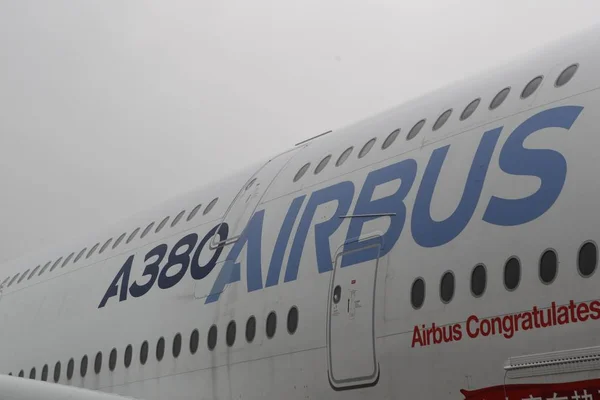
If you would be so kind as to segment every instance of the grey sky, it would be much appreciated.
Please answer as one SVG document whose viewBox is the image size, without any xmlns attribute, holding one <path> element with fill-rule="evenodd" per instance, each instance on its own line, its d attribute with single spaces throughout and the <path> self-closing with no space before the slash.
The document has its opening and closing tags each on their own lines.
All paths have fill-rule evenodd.
<svg viewBox="0 0 600 400">
<path fill-rule="evenodd" d="M 116 221 L 244 166 L 252 160 L 270 155 L 305 138 L 352 123 L 451 82 L 482 71 L 554 39 L 600 22 L 600 1 L 539 0 L 487 1 L 414 0 L 366 1 L 211 0 L 161 1 L 55 0 L 51 1 L 1 0 L 0 5 L 0 176 L 2 190 L 0 259 L 13 258 L 30 249 L 93 230 L 99 225 Z"/>
</svg>

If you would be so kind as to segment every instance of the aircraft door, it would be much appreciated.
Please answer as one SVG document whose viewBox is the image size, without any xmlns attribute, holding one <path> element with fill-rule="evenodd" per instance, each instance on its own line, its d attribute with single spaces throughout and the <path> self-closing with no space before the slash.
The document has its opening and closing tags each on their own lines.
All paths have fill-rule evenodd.
<svg viewBox="0 0 600 400">
<path fill-rule="evenodd" d="M 269 186 L 281 171 L 293 157 L 301 147 L 296 147 L 273 158 L 264 165 L 248 180 L 240 190 L 230 205 L 221 222 L 228 224 L 229 232 L 227 240 L 221 240 L 219 235 L 214 235 L 209 245 L 212 249 L 235 242 L 239 237 L 246 226 L 263 196 L 266 192 Z"/>
<path fill-rule="evenodd" d="M 378 256 L 372 260 L 346 267 L 341 267 L 341 262 L 344 255 L 355 251 L 375 250 L 380 255 L 380 244 L 370 245 L 347 252 L 340 251 L 336 256 L 329 291 L 327 327 L 328 373 L 330 383 L 335 390 L 342 390 L 375 385 L 379 377 L 379 365 L 377 360 L 375 344 L 375 300 L 378 265 Z"/>
</svg>

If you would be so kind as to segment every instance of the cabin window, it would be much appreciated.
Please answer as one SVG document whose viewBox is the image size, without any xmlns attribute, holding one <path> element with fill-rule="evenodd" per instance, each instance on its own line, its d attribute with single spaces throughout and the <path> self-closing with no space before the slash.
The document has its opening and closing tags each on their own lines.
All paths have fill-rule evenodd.
<svg viewBox="0 0 600 400">
<path fill-rule="evenodd" d="M 80 368 L 80 373 L 82 377 L 85 377 L 87 373 L 88 363 L 88 359 L 87 355 L 84 355 L 81 361 Z"/>
<path fill-rule="evenodd" d="M 55 364 L 53 379 L 54 377 L 54 382 L 58 382 L 60 378 L 61 370 L 61 365 L 60 361 Z"/>
<path fill-rule="evenodd" d="M 352 152 L 353 151 L 353 147 L 349 147 L 342 153 L 336 162 L 336 167 L 338 167 L 342 165 L 348 158 Z"/>
<path fill-rule="evenodd" d="M 185 209 L 178 214 L 172 222 L 171 225 L 171 227 L 174 227 L 181 219 L 185 213 Z"/>
<path fill-rule="evenodd" d="M 565 69 L 559 76 L 556 81 L 555 84 L 556 87 L 560 87 L 564 85 L 569 82 L 576 72 L 578 68 L 578 64 L 573 64 Z"/>
<path fill-rule="evenodd" d="M 156 233 L 160 232 L 167 223 L 170 218 L 169 216 L 168 216 L 164 218 L 157 227 L 155 233 Z"/>
<path fill-rule="evenodd" d="M 588 277 L 592 275 L 595 271 L 597 264 L 598 255 L 597 246 L 592 242 L 586 242 L 580 247 L 578 254 L 578 270 L 580 274 L 584 277 Z"/>
<path fill-rule="evenodd" d="M 390 133 L 384 141 L 382 145 L 382 149 L 384 150 L 386 149 L 394 143 L 398 136 L 400 132 L 400 129 L 397 129 Z"/>
<path fill-rule="evenodd" d="M 510 87 L 507 87 L 503 89 L 495 96 L 490 104 L 489 109 L 493 110 L 499 107 L 504 101 L 507 97 L 510 91 Z"/>
<path fill-rule="evenodd" d="M 133 349 L 131 344 L 130 344 L 126 347 L 124 357 L 124 366 L 127 368 L 131 365 L 133 353 Z"/>
<path fill-rule="evenodd" d="M 29 379 L 35 379 L 36 377 L 36 370 L 35 368 L 36 367 L 32 368 L 29 375 Z"/>
<path fill-rule="evenodd" d="M 99 254 L 102 254 L 110 244 L 112 242 L 112 238 L 109 238 L 101 248 L 99 252 Z"/>
<path fill-rule="evenodd" d="M 32 278 L 39 269 L 41 265 L 39 265 L 35 267 L 29 276 L 28 279 L 29 281 Z"/>
<path fill-rule="evenodd" d="M 17 283 L 21 283 L 26 277 L 30 270 L 28 268 L 21 276 L 21 277 L 18 281 Z"/>
<path fill-rule="evenodd" d="M 112 247 L 112 249 L 114 249 L 119 246 L 121 242 L 122 242 L 126 235 L 126 233 L 122 233 L 114 243 Z"/>
<path fill-rule="evenodd" d="M 532 80 L 526 85 L 521 94 L 521 98 L 524 99 L 528 97 L 534 93 L 540 85 L 543 79 L 543 77 L 542 76 L 538 76 Z"/>
<path fill-rule="evenodd" d="M 298 326 L 298 320 L 299 316 L 298 314 L 298 310 L 296 306 L 292 306 L 294 307 L 291 307 L 288 313 L 287 320 L 287 326 L 288 332 L 293 335 L 296 331 Z"/>
<path fill-rule="evenodd" d="M 236 334 L 236 325 L 235 321 L 230 321 L 227 328 L 226 333 L 226 342 L 229 347 L 233 346 L 235 342 Z"/>
<path fill-rule="evenodd" d="M 254 316 L 252 316 L 247 320 L 245 334 L 247 342 L 250 343 L 254 340 L 255 335 L 256 331 L 256 320 Z"/>
<path fill-rule="evenodd" d="M 411 305 L 416 309 L 420 309 L 424 303 L 425 293 L 425 281 L 421 278 L 417 278 L 413 283 L 411 289 Z"/>
<path fill-rule="evenodd" d="M 471 290 L 472 294 L 476 297 L 480 297 L 485 292 L 487 281 L 487 275 L 485 266 L 482 264 L 478 264 L 480 265 L 475 266 L 472 272 L 471 277 Z"/>
<path fill-rule="evenodd" d="M 93 254 L 100 244 L 101 243 L 96 243 L 88 253 L 86 257 L 86 259 L 90 257 Z"/>
<path fill-rule="evenodd" d="M 148 357 L 149 346 L 147 341 L 144 341 L 141 346 L 140 351 L 140 362 L 143 366 L 146 362 Z"/>
<path fill-rule="evenodd" d="M 131 233 L 126 242 L 126 244 L 130 243 L 135 237 L 139 231 L 141 229 L 138 227 Z"/>
<path fill-rule="evenodd" d="M 8 287 L 10 287 L 17 279 L 20 275 L 20 273 L 17 273 L 12 279 L 7 286 Z"/>
<path fill-rule="evenodd" d="M 24 377 L 24 370 L 22 370 L 18 373 L 18 377 Z"/>
<path fill-rule="evenodd" d="M 156 352 L 156 357 L 158 361 L 161 361 L 163 359 L 164 355 L 165 345 L 165 341 L 163 337 L 162 337 L 157 341 Z"/>
<path fill-rule="evenodd" d="M 212 325 L 210 329 L 209 330 L 207 340 L 207 345 L 208 349 L 212 351 L 216 346 L 217 338 L 217 329 L 216 325 Z"/>
<path fill-rule="evenodd" d="M 505 264 L 504 273 L 504 284 L 507 290 L 511 291 L 516 289 L 519 285 L 521 274 L 521 268 L 519 260 L 515 257 L 511 257 Z"/>
<path fill-rule="evenodd" d="M 117 357 L 117 352 L 116 348 L 113 348 L 109 356 L 109 367 L 110 371 L 114 371 L 115 367 L 116 367 Z"/>
<path fill-rule="evenodd" d="M 173 357 L 176 358 L 180 355 L 182 342 L 182 338 L 180 333 L 178 333 L 174 336 L 172 348 Z"/>
<path fill-rule="evenodd" d="M 366 143 L 360 151 L 358 157 L 359 159 L 362 158 L 367 155 L 375 143 L 376 139 L 377 138 L 372 138 Z"/>
<path fill-rule="evenodd" d="M 75 253 L 71 253 L 65 260 L 62 265 L 61 268 L 65 267 L 72 258 L 73 257 Z"/>
<path fill-rule="evenodd" d="M 453 274 L 450 270 L 444 273 L 440 282 L 440 297 L 443 303 L 449 303 L 452 299 L 454 294 L 455 286 L 455 279 Z"/>
<path fill-rule="evenodd" d="M 75 259 L 74 262 L 75 263 L 81 258 L 87 249 L 88 248 L 83 248 L 79 253 Z"/>
<path fill-rule="evenodd" d="M 414 125 L 412 129 L 409 132 L 406 138 L 406 140 L 410 140 L 417 136 L 420 131 L 424 125 L 426 121 L 425 119 L 422 119 Z"/>
<path fill-rule="evenodd" d="M 266 334 L 268 338 L 272 338 L 276 332 L 276 328 L 277 320 L 276 314 L 273 310 L 272 312 L 270 312 L 267 318 L 266 325 Z"/>
<path fill-rule="evenodd" d="M 6 278 L 5 279 L 2 283 L 1 285 L 0 283 L 0 287 L 3 287 L 10 278 L 10 276 Z M 39 266 L 38 267 L 39 269 Z"/>
<path fill-rule="evenodd" d="M 199 346 L 199 331 L 196 329 L 194 329 L 191 334 L 190 339 L 190 350 L 191 354 L 195 354 Z"/>
<path fill-rule="evenodd" d="M 302 166 L 295 176 L 293 180 L 293 182 L 297 182 L 298 180 L 302 178 L 302 177 L 310 167 L 310 163 L 306 163 L 306 164 Z"/>
<path fill-rule="evenodd" d="M 327 165 L 331 158 L 331 155 L 329 155 L 320 161 L 316 168 L 314 172 L 315 175 L 321 172 Z"/>
<path fill-rule="evenodd" d="M 198 205 L 194 207 L 194 208 L 190 213 L 187 218 L 187 221 L 191 221 L 189 220 L 193 219 L 200 209 L 202 204 L 198 204 Z"/>
<path fill-rule="evenodd" d="M 41 377 L 42 382 L 43 381 L 47 381 L 48 375 L 48 371 L 49 369 L 47 364 L 43 366 Z"/>
<path fill-rule="evenodd" d="M 433 127 L 433 131 L 435 131 L 441 128 L 447 121 L 452 113 L 452 109 L 448 109 L 443 113 L 441 114 L 435 123 Z"/>
<path fill-rule="evenodd" d="M 140 237 L 140 238 L 144 238 L 150 231 L 154 225 L 155 223 L 156 222 L 152 222 L 145 228 Z"/>
<path fill-rule="evenodd" d="M 217 203 L 218 202 L 218 198 L 216 198 L 212 200 L 205 209 L 203 213 L 203 215 L 205 215 L 209 213 L 214 207 Z"/>
<path fill-rule="evenodd" d="M 38 276 L 43 274 L 47 268 L 51 265 L 51 262 L 49 262 L 44 265 L 44 266 L 40 271 L 38 275 Z"/>
<path fill-rule="evenodd" d="M 475 111 L 480 103 L 481 99 L 477 98 L 467 105 L 465 109 L 463 111 L 460 117 L 460 120 L 463 121 L 470 117 Z"/>
<path fill-rule="evenodd" d="M 55 261 L 55 262 L 50 269 L 50 272 L 54 270 L 60 263 L 62 261 L 62 257 L 59 258 L 59 259 Z"/>
<path fill-rule="evenodd" d="M 552 250 L 548 250 L 543 253 L 540 259 L 539 266 L 539 275 L 542 282 L 546 284 L 553 282 L 557 274 L 558 263 L 556 251 Z"/>
<path fill-rule="evenodd" d="M 71 358 L 68 363 L 67 368 L 67 379 L 70 380 L 72 379 L 74 371 L 74 360 L 75 359 Z"/>
<path fill-rule="evenodd" d="M 101 370 L 102 360 L 102 353 L 100 352 L 98 352 L 95 358 L 94 367 L 95 373 L 98 374 L 99 374 Z"/>
</svg>

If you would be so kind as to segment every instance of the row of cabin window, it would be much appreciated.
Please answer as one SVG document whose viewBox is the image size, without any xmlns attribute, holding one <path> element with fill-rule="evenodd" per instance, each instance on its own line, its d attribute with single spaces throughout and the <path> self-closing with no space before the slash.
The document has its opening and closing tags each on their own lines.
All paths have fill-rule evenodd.
<svg viewBox="0 0 600 400">
<path fill-rule="evenodd" d="M 287 322 L 287 329 L 289 334 L 294 334 L 298 326 L 298 308 L 294 306 L 288 311 Z M 276 334 L 277 320 L 276 312 L 272 311 L 267 317 L 265 328 L 267 338 L 271 339 Z M 256 317 L 250 316 L 246 323 L 245 336 L 246 340 L 249 344 L 254 340 L 256 333 Z M 234 345 L 236 338 L 236 321 L 230 321 L 226 330 L 226 343 L 229 348 Z M 217 325 L 212 325 L 207 335 L 207 347 L 211 352 L 216 347 L 217 339 Z M 199 332 L 196 328 L 190 335 L 189 349 L 191 354 L 196 354 L 199 344 Z M 182 335 L 178 333 L 173 337 L 172 352 L 174 358 L 178 358 L 181 352 L 182 342 Z M 165 350 L 165 340 L 162 336 L 157 342 L 156 349 L 156 359 L 160 362 L 164 358 Z M 139 359 L 141 365 L 145 365 L 148 359 L 149 345 L 145 340 L 141 345 Z M 126 368 L 130 367 L 133 357 L 133 347 L 131 344 L 126 347 L 123 361 Z M 117 361 L 117 349 L 113 348 L 110 352 L 108 366 L 110 371 L 114 371 Z M 102 365 L 103 352 L 97 352 L 94 361 L 94 372 L 99 375 Z M 88 358 L 85 354 L 80 361 L 80 375 L 85 378 L 88 368 Z M 75 362 L 72 357 L 67 364 L 67 380 L 71 380 L 74 374 Z M 61 374 L 61 365 L 60 361 L 54 365 L 53 378 L 54 382 L 59 382 Z M 41 381 L 47 381 L 49 369 L 47 364 L 42 368 Z M 29 375 L 30 379 L 36 379 L 36 368 L 31 368 Z M 17 375 L 24 378 L 25 371 L 21 370 Z"/>
<path fill-rule="evenodd" d="M 62 261 L 61 268 L 66 266 L 76 253 L 72 252 L 65 260 L 61 257 L 54 262 L 48 262 L 40 270 L 41 264 L 36 267 L 30 272 L 28 268 L 23 274 L 18 273 L 9 281 L 10 277 L 7 277 L 0 285 L 1 289 L 8 281 L 8 288 L 15 282 L 20 283 L 28 276 L 28 280 L 32 278 L 39 270 L 38 276 L 42 275 L 52 263 L 52 266 L 49 271 L 55 270 Z M 188 215 L 186 221 L 191 221 L 196 215 L 203 204 L 198 204 Z M 203 215 L 208 214 L 217 203 L 218 198 L 214 198 L 203 211 Z M 168 222 L 171 217 L 167 216 L 160 222 L 155 230 L 155 233 L 160 232 Z M 126 237 L 126 233 L 122 233 L 112 245 L 112 249 L 116 249 Z M 172 228 L 181 220 L 185 213 L 184 209 L 175 217 L 171 223 Z M 151 231 L 156 222 L 152 222 L 145 228 L 139 238 L 143 238 Z M 102 254 L 109 246 L 114 238 L 109 238 L 99 250 L 99 254 Z M 136 236 L 140 230 L 139 226 L 127 238 L 126 243 L 129 244 Z M 96 243 L 89 251 L 86 256 L 86 259 L 92 256 L 95 251 L 99 247 L 100 243 Z M 84 248 L 76 256 L 73 263 L 77 263 L 88 249 Z"/>
<path fill-rule="evenodd" d="M 555 87 L 561 87 L 571 80 L 578 68 L 578 64 L 573 64 L 561 72 L 555 82 Z M 540 75 L 531 80 L 524 88 L 521 93 L 521 99 L 525 99 L 529 97 L 536 91 L 543 81 L 543 76 Z M 510 93 L 511 87 L 506 87 L 496 94 L 488 106 L 489 110 L 495 110 L 504 102 Z M 469 103 L 465 108 L 459 118 L 461 122 L 467 119 L 476 111 L 481 101 L 481 98 L 477 98 Z M 454 109 L 448 109 L 440 115 L 432 127 L 432 131 L 437 131 L 447 122 Z M 417 136 L 426 123 L 426 119 L 422 119 L 411 128 L 406 137 L 407 142 Z M 400 134 L 400 129 L 396 129 L 386 138 L 382 145 L 382 149 L 384 150 L 391 146 Z M 364 145 L 358 154 L 359 159 L 367 155 L 376 142 L 376 138 L 372 138 Z M 336 162 L 336 167 L 341 166 L 349 157 L 353 150 L 353 147 L 348 147 L 339 157 Z M 314 171 L 315 175 L 321 172 L 328 164 L 331 159 L 332 155 L 328 155 L 320 161 Z M 293 178 L 293 182 L 296 182 L 303 177 L 310 167 L 310 162 L 302 166 Z"/>
<path fill-rule="evenodd" d="M 578 252 L 577 268 L 580 275 L 585 278 L 589 277 L 596 271 L 598 256 L 598 249 L 594 242 L 588 241 L 581 246 Z M 556 251 L 552 249 L 547 249 L 540 258 L 538 271 L 540 280 L 545 284 L 549 284 L 553 282 L 557 275 L 558 271 L 558 259 Z M 521 264 L 519 259 L 515 256 L 511 256 L 504 265 L 504 286 L 509 291 L 513 291 L 518 287 L 521 277 Z M 471 273 L 470 284 L 471 294 L 475 297 L 481 297 L 485 291 L 487 283 L 487 272 L 484 264 L 478 264 L 473 269 Z M 441 277 L 439 290 L 440 298 L 443 303 L 449 303 L 452 299 L 454 295 L 455 285 L 455 278 L 452 271 L 447 271 Z M 423 278 L 416 278 L 412 285 L 411 292 L 411 303 L 414 309 L 418 309 L 422 307 L 425 299 L 425 283 Z"/>
</svg>

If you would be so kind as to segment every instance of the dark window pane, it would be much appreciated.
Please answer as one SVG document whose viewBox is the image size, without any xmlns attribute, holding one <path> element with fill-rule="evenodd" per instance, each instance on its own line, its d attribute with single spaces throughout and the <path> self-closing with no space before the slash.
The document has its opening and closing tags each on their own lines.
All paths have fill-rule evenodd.
<svg viewBox="0 0 600 400">
<path fill-rule="evenodd" d="M 61 364 L 62 363 L 58 362 L 55 364 L 54 373 L 54 382 L 58 382 L 60 378 L 61 370 Z"/>
<path fill-rule="evenodd" d="M 272 338 L 274 335 L 276 331 L 276 316 L 275 312 L 271 312 L 268 316 L 267 318 L 266 325 L 266 333 L 268 338 Z"/>
<path fill-rule="evenodd" d="M 382 146 L 382 149 L 386 149 L 390 146 L 391 146 L 398 136 L 400 132 L 400 129 L 396 129 L 390 134 L 388 136 L 385 140 Z"/>
<path fill-rule="evenodd" d="M 348 158 L 352 152 L 353 151 L 353 147 L 350 147 L 347 149 L 341 154 L 336 163 L 336 167 L 338 167 L 344 163 Z"/>
<path fill-rule="evenodd" d="M 163 359 L 165 347 L 165 341 L 163 337 L 162 337 L 158 340 L 156 348 L 156 357 L 158 361 L 161 361 Z"/>
<path fill-rule="evenodd" d="M 24 370 L 21 370 L 18 375 L 20 377 L 24 377 Z"/>
<path fill-rule="evenodd" d="M 96 374 L 99 374 L 101 370 L 102 360 L 102 353 L 100 352 L 98 352 L 95 358 L 94 369 Z"/>
<path fill-rule="evenodd" d="M 142 344 L 140 351 L 140 363 L 144 366 L 146 362 L 148 357 L 149 346 L 147 341 L 144 341 Z"/>
<path fill-rule="evenodd" d="M 360 151 L 358 157 L 359 158 L 361 158 L 367 155 L 375 143 L 376 139 L 374 138 L 372 138 L 366 143 Z"/>
<path fill-rule="evenodd" d="M 406 138 L 406 140 L 410 140 L 417 136 L 420 131 L 425 123 L 425 119 L 422 119 L 424 120 L 420 120 L 417 124 L 416 123 L 413 127 L 409 132 Z"/>
<path fill-rule="evenodd" d="M 471 279 L 471 288 L 472 294 L 476 297 L 480 297 L 484 292 L 486 288 L 487 278 L 486 270 L 484 266 L 480 264 L 475 267 L 472 272 Z"/>
<path fill-rule="evenodd" d="M 569 82 L 576 72 L 578 68 L 578 64 L 573 64 L 564 70 L 559 76 L 556 81 L 555 86 L 559 87 L 562 86 L 568 82 Z"/>
<path fill-rule="evenodd" d="M 43 381 L 47 381 L 48 375 L 48 365 L 44 365 L 43 369 L 42 370 L 41 380 Z"/>
<path fill-rule="evenodd" d="M 88 359 L 87 355 L 84 355 L 81 361 L 80 368 L 80 373 L 82 377 L 85 377 L 87 373 L 88 363 Z"/>
<path fill-rule="evenodd" d="M 215 348 L 217 340 L 217 329 L 216 325 L 213 325 L 209 330 L 208 334 L 207 343 L 208 349 L 212 351 Z"/>
<path fill-rule="evenodd" d="M 595 244 L 591 242 L 587 242 L 580 248 L 578 256 L 578 269 L 582 276 L 587 277 L 593 274 L 596 268 L 597 264 L 597 248 Z"/>
<path fill-rule="evenodd" d="M 452 112 L 452 109 L 448 109 L 450 110 L 447 110 L 442 114 L 440 116 L 433 126 L 433 131 L 435 131 L 441 128 L 446 122 L 449 118 Z"/>
<path fill-rule="evenodd" d="M 513 257 L 506 262 L 504 270 L 504 281 L 505 285 L 508 290 L 512 290 L 516 289 L 519 284 L 520 280 L 520 276 L 521 272 L 520 263 L 518 259 Z"/>
<path fill-rule="evenodd" d="M 246 326 L 246 331 L 245 336 L 246 334 L 246 339 L 249 343 L 252 342 L 255 336 L 256 330 L 256 320 L 254 316 L 251 316 L 248 320 Z"/>
<path fill-rule="evenodd" d="M 74 371 L 74 360 L 75 359 L 71 358 L 68 363 L 67 370 L 67 378 L 68 380 L 72 379 Z"/>
<path fill-rule="evenodd" d="M 318 164 L 314 172 L 314 174 L 317 174 L 321 172 L 327 165 L 331 158 L 331 155 L 328 155 Z"/>
<path fill-rule="evenodd" d="M 493 110 L 500 106 L 504 101 L 507 97 L 510 91 L 509 87 L 502 89 L 497 95 L 496 95 L 492 101 L 489 106 L 490 110 Z"/>
<path fill-rule="evenodd" d="M 109 356 L 109 367 L 110 371 L 114 371 L 115 367 L 116 367 L 117 357 L 117 352 L 116 348 L 113 348 Z"/>
<path fill-rule="evenodd" d="M 525 99 L 535 92 L 541 83 L 543 78 L 541 77 L 543 76 L 538 76 L 528 83 L 523 90 L 522 95 L 521 93 L 521 98 Z"/>
<path fill-rule="evenodd" d="M 196 328 L 191 334 L 190 339 L 190 350 L 191 354 L 195 354 L 198 348 L 199 344 L 199 332 Z"/>
<path fill-rule="evenodd" d="M 555 278 L 557 274 L 557 257 L 556 253 L 552 250 L 547 250 L 542 256 L 540 260 L 539 269 L 540 279 L 545 283 L 551 283 Z"/>
<path fill-rule="evenodd" d="M 32 368 L 30 372 L 29 377 L 31 379 L 35 379 L 36 377 L 36 369 L 34 368 Z"/>
<path fill-rule="evenodd" d="M 298 311 L 297 307 L 293 306 L 289 311 L 287 319 L 287 326 L 288 332 L 293 335 L 296 331 L 298 326 Z"/>
<path fill-rule="evenodd" d="M 424 302 L 425 294 L 425 284 L 423 278 L 418 278 L 412 283 L 411 294 L 411 303 L 414 308 L 417 309 L 421 308 Z"/>
<path fill-rule="evenodd" d="M 447 271 L 443 276 L 441 280 L 440 287 L 440 296 L 443 302 L 446 303 L 450 302 L 453 296 L 455 283 L 454 276 L 451 271 Z"/>
<path fill-rule="evenodd" d="M 480 102 L 480 98 L 477 98 L 467 105 L 460 117 L 461 121 L 465 120 L 471 116 L 477 108 Z"/>
<path fill-rule="evenodd" d="M 228 325 L 226 333 L 226 342 L 229 347 L 233 346 L 236 336 L 236 326 L 235 321 L 231 321 Z"/>
<path fill-rule="evenodd" d="M 174 338 L 173 341 L 172 351 L 174 358 L 176 358 L 180 355 L 181 349 L 182 340 L 181 335 L 180 333 L 177 333 Z"/>
<path fill-rule="evenodd" d="M 131 365 L 133 352 L 132 346 L 131 344 L 126 347 L 124 358 L 124 364 L 127 369 L 130 365 Z"/>
<path fill-rule="evenodd" d="M 295 176 L 293 180 L 293 182 L 297 182 L 306 172 L 309 168 L 310 167 L 310 163 L 306 163 L 306 164 L 302 166 Z"/>
</svg>

